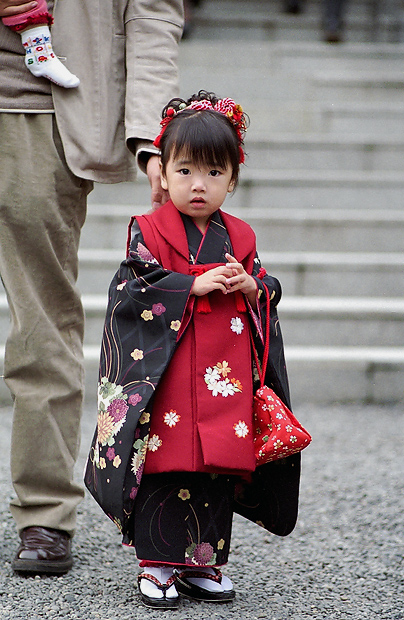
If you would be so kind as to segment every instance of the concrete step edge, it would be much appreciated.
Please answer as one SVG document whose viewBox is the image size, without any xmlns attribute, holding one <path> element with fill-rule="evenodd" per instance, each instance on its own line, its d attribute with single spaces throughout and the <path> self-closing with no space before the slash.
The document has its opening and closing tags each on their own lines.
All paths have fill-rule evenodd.
<svg viewBox="0 0 404 620">
<path fill-rule="evenodd" d="M 285 355 L 287 363 L 299 362 L 300 363 L 318 362 L 325 363 L 340 363 L 344 365 L 348 363 L 364 364 L 398 365 L 402 366 L 404 363 L 404 347 L 363 347 L 359 346 L 353 347 L 305 346 L 289 346 L 285 345 Z M 86 345 L 84 348 L 84 362 L 97 365 L 100 357 L 100 347 L 96 346 Z M 4 346 L 0 345 L 0 363 L 4 362 Z"/>
<path fill-rule="evenodd" d="M 265 146 L 270 150 L 275 148 L 284 147 L 322 148 L 327 147 L 335 149 L 348 148 L 362 149 L 367 152 L 377 149 L 389 148 L 404 148 L 404 136 L 394 135 L 376 136 L 372 133 L 349 135 L 338 135 L 331 137 L 327 134 L 315 133 L 304 134 L 295 132 L 285 133 L 271 133 L 269 137 L 262 136 L 262 133 L 255 133 L 252 129 L 246 136 L 245 143 L 247 150 L 252 147 L 261 147 Z"/>
<path fill-rule="evenodd" d="M 259 253 L 262 262 L 283 265 L 337 266 L 341 265 L 348 266 L 381 266 L 404 267 L 404 253 L 386 253 L 334 252 L 269 252 L 263 251 Z M 123 249 L 96 249 L 83 248 L 79 250 L 79 259 L 81 264 L 86 265 L 103 263 L 108 265 L 113 264 L 119 265 L 121 261 L 125 259 L 125 253 Z"/>
<path fill-rule="evenodd" d="M 331 363 L 335 362 L 343 364 L 352 363 L 404 365 L 404 347 L 363 347 L 359 346 L 353 347 L 307 346 L 291 346 L 285 345 L 285 354 L 287 363 L 292 362 L 299 362 L 303 363 L 314 362 L 318 362 Z M 85 345 L 84 348 L 84 357 L 85 363 L 98 364 L 100 356 L 100 346 Z M 0 361 L 2 362 L 4 358 L 4 346 L 0 345 Z"/>
<path fill-rule="evenodd" d="M 362 186 L 376 188 L 387 185 L 401 187 L 404 185 L 404 174 L 400 172 L 386 170 L 382 171 L 378 170 L 374 171 L 326 170 L 311 170 L 257 169 L 250 169 L 247 167 L 241 170 L 239 185 L 250 183 L 259 184 L 264 183 L 292 185 L 303 185 L 307 186 L 314 185 L 339 185 L 345 188 L 348 186 Z"/>
<path fill-rule="evenodd" d="M 239 61 L 242 65 L 251 53 L 254 68 L 256 64 L 256 53 L 270 52 L 279 56 L 296 56 L 300 58 L 305 55 L 313 55 L 317 61 L 319 57 L 323 60 L 332 59 L 342 59 L 349 57 L 364 59 L 366 61 L 374 59 L 379 60 L 384 58 L 388 60 L 395 58 L 399 59 L 404 57 L 404 44 L 391 42 L 347 42 L 338 46 L 324 45 L 322 41 L 258 40 L 244 40 L 243 45 L 243 54 Z M 202 59 L 211 54 L 216 57 L 217 61 L 225 61 L 229 57 L 221 55 L 218 58 L 217 49 L 223 50 L 223 43 L 219 40 L 209 40 L 208 48 L 206 42 L 200 39 L 195 38 L 180 42 L 181 46 L 187 53 L 185 57 L 195 53 L 196 58 Z M 226 40 L 226 48 L 231 56 L 237 51 L 239 56 L 240 40 Z"/>
<path fill-rule="evenodd" d="M 321 86 L 322 84 L 338 88 L 342 86 L 359 88 L 366 87 L 377 87 L 381 85 L 387 88 L 404 88 L 404 76 L 403 71 L 386 69 L 386 70 L 374 69 L 354 69 L 347 69 L 335 71 L 327 70 L 317 70 L 313 71 L 309 79 Z"/>
<path fill-rule="evenodd" d="M 378 225 L 385 223 L 399 224 L 404 222 L 404 210 L 392 209 L 333 209 L 328 211 L 324 209 L 316 208 L 287 209 L 274 207 L 268 208 L 253 207 L 247 208 L 231 208 L 231 203 L 225 205 L 224 210 L 240 218 L 259 219 L 288 223 L 292 222 L 317 223 L 340 223 L 345 226 L 354 223 L 368 223 Z M 144 205 L 116 204 L 95 202 L 88 205 L 88 216 L 98 218 L 108 218 L 115 219 L 119 217 L 126 217 L 129 224 L 131 215 L 140 215 L 150 210 L 150 206 Z"/>
<path fill-rule="evenodd" d="M 311 317 L 331 317 L 343 320 L 347 318 L 378 318 L 400 320 L 404 319 L 404 298 L 364 297 L 341 297 L 283 296 L 278 308 L 283 315 L 294 316 L 298 318 Z M 104 314 L 107 303 L 107 291 L 102 294 L 90 294 L 82 296 L 83 305 L 87 316 Z M 0 295 L 0 312 L 8 311 L 6 295 Z"/>
</svg>

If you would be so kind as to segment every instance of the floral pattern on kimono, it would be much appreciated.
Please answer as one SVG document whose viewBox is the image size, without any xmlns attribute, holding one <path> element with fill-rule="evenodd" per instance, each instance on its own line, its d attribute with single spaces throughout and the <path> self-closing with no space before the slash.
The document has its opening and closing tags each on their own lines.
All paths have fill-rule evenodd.
<svg viewBox="0 0 404 620">
<path fill-rule="evenodd" d="M 155 391 L 192 316 L 193 302 L 190 293 L 195 276 L 189 274 L 189 264 L 194 262 L 193 248 L 184 232 L 186 223 L 172 203 L 168 203 L 150 215 L 133 218 L 129 230 L 128 254 L 110 285 L 100 362 L 98 422 L 86 467 L 85 484 L 105 512 L 116 524 L 127 540 L 128 524 L 140 484 L 150 432 L 150 416 Z M 296 520 L 300 465 L 299 454 L 258 468 L 250 478 L 239 485 L 236 491 L 235 511 L 282 536 L 293 529 Z M 257 276 L 261 270 L 255 247 L 255 237 L 247 224 L 221 211 L 212 216 L 210 241 L 218 253 L 223 254 L 230 249 L 252 275 Z M 289 407 L 288 387 L 276 307 L 281 295 L 279 282 L 270 276 L 264 276 L 271 295 L 271 347 L 266 380 Z M 259 317 L 251 316 L 250 324 L 258 353 L 263 349 L 260 325 L 265 316 L 266 301 L 262 286 L 257 278 L 260 298 Z M 235 320 L 234 329 L 240 329 L 239 323 Z"/>
</svg>

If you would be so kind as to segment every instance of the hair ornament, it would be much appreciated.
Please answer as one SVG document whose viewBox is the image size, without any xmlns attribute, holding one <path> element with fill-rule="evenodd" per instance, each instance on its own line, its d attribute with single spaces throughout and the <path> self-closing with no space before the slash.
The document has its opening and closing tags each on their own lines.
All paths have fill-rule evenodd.
<svg viewBox="0 0 404 620">
<path fill-rule="evenodd" d="M 244 163 L 245 157 L 242 146 L 244 137 L 247 127 L 247 121 L 241 105 L 235 103 L 234 99 L 229 98 L 219 99 L 213 105 L 211 100 L 207 99 L 198 100 L 194 99 L 187 103 L 182 100 L 176 109 L 170 105 L 163 110 L 163 117 L 160 123 L 161 129 L 160 133 L 153 142 L 154 146 L 160 148 L 161 137 L 164 133 L 167 126 L 176 115 L 186 109 L 199 110 L 213 110 L 222 114 L 227 117 L 234 127 L 238 136 L 239 144 L 239 159 L 240 163 Z M 179 100 L 172 100 L 178 102 Z"/>
</svg>

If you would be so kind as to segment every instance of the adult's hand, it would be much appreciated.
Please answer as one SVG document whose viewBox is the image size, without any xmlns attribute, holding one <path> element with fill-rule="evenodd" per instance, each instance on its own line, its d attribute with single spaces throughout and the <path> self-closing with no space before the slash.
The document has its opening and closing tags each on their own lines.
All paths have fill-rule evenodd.
<svg viewBox="0 0 404 620">
<path fill-rule="evenodd" d="M 159 162 L 159 157 L 156 155 L 152 155 L 149 159 L 147 163 L 146 171 L 150 183 L 151 189 L 151 198 L 152 206 L 153 210 L 157 209 L 169 199 L 169 195 L 167 191 L 162 188 L 161 183 L 160 167 Z"/>
<path fill-rule="evenodd" d="M 27 2 L 26 0 L 0 0 L 0 17 L 8 17 L 20 14 L 33 9 L 39 4 L 35 0 Z"/>
</svg>

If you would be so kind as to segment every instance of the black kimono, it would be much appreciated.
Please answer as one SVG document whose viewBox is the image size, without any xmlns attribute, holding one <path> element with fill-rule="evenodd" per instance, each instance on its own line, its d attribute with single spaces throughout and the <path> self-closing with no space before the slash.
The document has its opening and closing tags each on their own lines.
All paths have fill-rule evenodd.
<svg viewBox="0 0 404 620">
<path fill-rule="evenodd" d="M 251 330 L 257 351 L 262 354 L 263 346 L 260 325 L 264 319 L 268 301 L 261 283 L 263 278 L 270 293 L 270 351 L 266 381 L 289 407 L 289 395 L 282 340 L 276 308 L 281 296 L 280 283 L 274 278 L 265 274 L 256 255 L 255 234 L 246 223 L 221 211 L 214 213 L 204 236 L 188 216 L 181 215 L 172 203 L 168 203 L 152 214 L 133 218 L 129 231 L 128 255 L 111 283 L 102 346 L 100 366 L 98 421 L 86 468 L 85 483 L 96 500 L 121 531 L 125 544 L 135 544 L 139 558 L 138 543 L 134 539 L 136 527 L 144 516 L 146 524 L 156 519 L 156 528 L 161 526 L 163 513 L 150 505 L 143 515 L 139 506 L 147 506 L 151 495 L 160 496 L 157 507 L 164 503 L 162 497 L 176 500 L 188 527 L 185 549 L 170 553 L 179 537 L 177 532 L 170 544 L 160 535 L 170 552 L 146 559 L 166 562 L 221 565 L 227 561 L 232 511 L 238 513 L 282 537 L 293 531 L 297 516 L 300 469 L 300 453 L 268 464 L 243 475 L 228 466 L 218 475 L 208 468 L 205 473 L 188 474 L 198 477 L 199 504 L 206 509 L 213 494 L 219 499 L 211 513 L 207 529 L 215 529 L 213 522 L 225 522 L 226 535 L 215 532 L 215 549 L 209 540 L 196 539 L 193 532 L 200 533 L 202 518 L 199 513 L 191 527 L 189 515 L 197 510 L 193 504 L 185 514 L 184 508 L 190 495 L 190 485 L 166 481 L 164 472 L 142 477 L 147 451 L 154 450 L 157 440 L 149 437 L 155 392 L 196 311 L 195 299 L 190 293 L 198 265 L 226 263 L 225 252 L 232 254 L 256 280 L 259 294 L 258 317 L 245 303 L 247 327 Z M 146 479 L 159 481 L 145 495 Z M 170 411 L 169 425 L 175 425 L 175 412 Z M 212 481 L 217 481 L 216 491 L 212 490 Z"/>
</svg>

